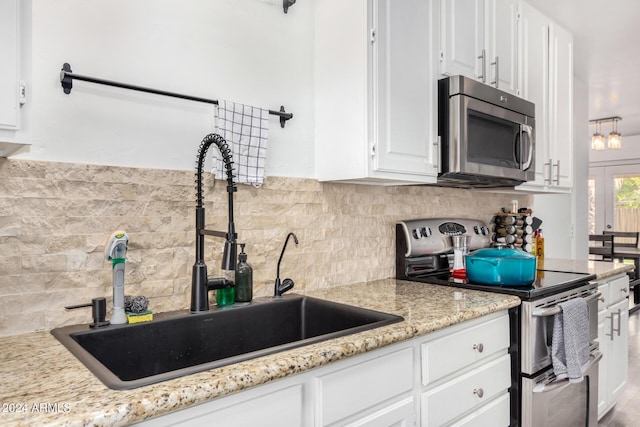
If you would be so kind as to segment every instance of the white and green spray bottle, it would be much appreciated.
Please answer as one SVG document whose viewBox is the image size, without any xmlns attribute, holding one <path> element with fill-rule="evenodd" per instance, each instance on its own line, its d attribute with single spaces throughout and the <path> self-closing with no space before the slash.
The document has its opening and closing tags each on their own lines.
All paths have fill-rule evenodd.
<svg viewBox="0 0 640 427">
<path fill-rule="evenodd" d="M 113 232 L 109 237 L 105 246 L 105 259 L 112 262 L 113 286 L 113 311 L 110 320 L 110 324 L 126 324 L 127 320 L 124 309 L 124 288 L 125 270 L 126 254 L 128 246 L 128 237 L 125 231 L 119 230 Z"/>
</svg>

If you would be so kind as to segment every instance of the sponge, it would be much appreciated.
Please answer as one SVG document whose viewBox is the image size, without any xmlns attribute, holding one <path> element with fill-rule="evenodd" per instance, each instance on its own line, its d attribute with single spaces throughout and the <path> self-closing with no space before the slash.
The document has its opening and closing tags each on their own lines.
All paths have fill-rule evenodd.
<svg viewBox="0 0 640 427">
<path fill-rule="evenodd" d="M 126 312 L 126 316 L 129 324 L 131 324 L 145 322 L 153 320 L 153 315 L 152 311 L 148 310 L 145 311 L 140 313 L 136 313 Z"/>
</svg>

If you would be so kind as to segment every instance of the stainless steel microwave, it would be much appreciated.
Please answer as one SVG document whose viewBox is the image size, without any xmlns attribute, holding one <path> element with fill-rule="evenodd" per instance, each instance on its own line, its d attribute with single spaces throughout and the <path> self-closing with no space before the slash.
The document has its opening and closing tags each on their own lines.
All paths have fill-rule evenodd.
<svg viewBox="0 0 640 427">
<path fill-rule="evenodd" d="M 438 80 L 438 133 L 440 141 L 440 169 L 438 179 L 438 184 L 461 187 L 497 187 L 514 186 L 535 179 L 535 107 L 533 103 L 492 87 L 462 76 L 453 76 Z"/>
</svg>

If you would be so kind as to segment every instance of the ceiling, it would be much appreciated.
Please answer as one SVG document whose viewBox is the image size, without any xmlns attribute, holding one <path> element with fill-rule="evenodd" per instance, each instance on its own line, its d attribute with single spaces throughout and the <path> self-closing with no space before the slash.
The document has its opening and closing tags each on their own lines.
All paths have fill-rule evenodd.
<svg viewBox="0 0 640 427">
<path fill-rule="evenodd" d="M 589 120 L 617 115 L 623 119 L 618 125 L 618 129 L 623 135 L 640 135 L 640 46 L 640 0 L 526 0 L 532 5 L 572 33 L 574 38 L 574 74 L 589 85 Z M 609 132 L 608 125 L 603 125 L 602 133 Z"/>
</svg>

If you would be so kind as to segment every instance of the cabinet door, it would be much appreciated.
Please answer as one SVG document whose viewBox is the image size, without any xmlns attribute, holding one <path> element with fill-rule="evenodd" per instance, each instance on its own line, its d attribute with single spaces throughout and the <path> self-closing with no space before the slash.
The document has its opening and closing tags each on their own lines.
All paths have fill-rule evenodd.
<svg viewBox="0 0 640 427">
<path fill-rule="evenodd" d="M 432 70 L 434 55 L 431 19 L 430 3 L 420 0 L 404 0 L 400 2 L 389 0 L 378 0 L 374 2 L 373 82 L 372 86 L 374 103 L 372 124 L 373 126 L 374 142 L 371 153 L 373 173 L 384 172 L 437 176 L 436 78 Z"/>
<path fill-rule="evenodd" d="M 610 405 L 618 399 L 624 388 L 626 382 L 628 371 L 628 301 L 625 299 L 609 307 L 608 314 L 612 318 L 607 318 L 605 322 L 605 327 L 606 331 L 614 336 L 605 336 L 606 343 L 609 347 L 608 352 L 609 361 L 608 365 L 607 380 L 607 386 L 609 393 L 608 398 Z"/>
<path fill-rule="evenodd" d="M 486 30 L 485 34 L 487 57 L 487 81 L 492 85 L 504 91 L 519 95 L 518 76 L 518 0 L 487 0 L 486 9 Z"/>
<path fill-rule="evenodd" d="M 440 4 L 441 10 L 441 17 L 440 21 L 441 27 L 441 74 L 448 75 L 462 75 L 485 82 L 489 82 L 485 72 L 488 66 L 486 55 L 484 70 L 481 56 L 484 49 L 484 0 L 441 0 Z"/>
<path fill-rule="evenodd" d="M 569 188 L 573 187 L 573 149 L 574 145 L 573 136 L 573 40 L 571 34 L 557 25 L 552 25 L 550 33 L 550 83 L 551 87 L 550 120 L 550 157 L 552 161 L 552 185 Z"/>
<path fill-rule="evenodd" d="M 598 312 L 598 339 L 600 346 L 600 351 L 602 354 L 602 358 L 598 366 L 599 379 L 598 392 L 598 418 L 601 418 L 606 412 L 608 408 L 608 380 L 609 368 L 608 370 L 610 356 L 608 351 L 609 345 L 607 341 L 610 338 L 605 335 L 609 330 L 609 323 L 607 318 L 609 310 L 605 309 Z"/>
<path fill-rule="evenodd" d="M 19 18 L 18 0 L 0 0 L 0 56 L 2 59 L 2 64 L 0 67 L 0 129 L 16 130 L 18 127 L 18 122 L 19 100 L 18 102 L 19 68 L 18 26 Z"/>
<path fill-rule="evenodd" d="M 551 170 L 550 156 L 548 147 L 549 143 L 549 113 L 548 109 L 549 103 L 549 33 L 550 23 L 548 18 L 527 3 L 522 2 L 520 6 L 520 35 L 519 42 L 521 54 L 519 71 L 521 84 L 521 96 L 535 104 L 536 143 L 535 180 L 520 187 L 543 187 L 550 182 Z"/>
</svg>

